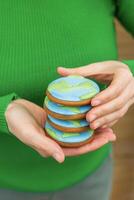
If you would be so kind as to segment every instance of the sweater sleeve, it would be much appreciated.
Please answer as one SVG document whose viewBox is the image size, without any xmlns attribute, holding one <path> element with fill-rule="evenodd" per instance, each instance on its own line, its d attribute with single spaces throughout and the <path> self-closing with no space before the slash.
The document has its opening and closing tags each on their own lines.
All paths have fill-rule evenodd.
<svg viewBox="0 0 134 200">
<path fill-rule="evenodd" d="M 11 93 L 10 93 L 6 95 L 0 97 L 0 132 L 6 133 L 10 135 L 11 134 L 8 128 L 7 122 L 5 116 L 5 112 L 7 107 L 9 103 L 13 101 L 14 100 L 19 99 L 22 97 L 18 97 L 20 96 L 14 92 L 13 92 Z"/>
<path fill-rule="evenodd" d="M 134 36 L 134 0 L 115 0 L 116 6 L 116 10 L 115 15 L 116 17 L 119 21 L 124 27 L 132 36 L 133 38 Z M 127 64 L 129 68 L 133 75 L 134 75 L 134 60 L 122 60 L 123 63 Z"/>
</svg>

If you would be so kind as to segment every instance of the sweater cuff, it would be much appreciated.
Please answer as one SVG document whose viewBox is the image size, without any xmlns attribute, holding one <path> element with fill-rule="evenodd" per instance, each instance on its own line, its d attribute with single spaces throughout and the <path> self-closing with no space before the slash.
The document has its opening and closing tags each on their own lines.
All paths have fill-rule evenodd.
<svg viewBox="0 0 134 200">
<path fill-rule="evenodd" d="M 10 135 L 11 135 L 11 132 L 9 131 L 6 119 L 5 114 L 6 109 L 9 103 L 13 101 L 13 100 L 20 99 L 20 98 L 17 94 L 13 92 L 13 93 L 8 94 L 4 96 L 1 96 L 0 99 L 0 132 L 6 133 Z"/>
<path fill-rule="evenodd" d="M 134 60 L 124 60 L 121 62 L 127 65 L 128 65 L 129 68 L 133 75 L 134 77 Z"/>
</svg>

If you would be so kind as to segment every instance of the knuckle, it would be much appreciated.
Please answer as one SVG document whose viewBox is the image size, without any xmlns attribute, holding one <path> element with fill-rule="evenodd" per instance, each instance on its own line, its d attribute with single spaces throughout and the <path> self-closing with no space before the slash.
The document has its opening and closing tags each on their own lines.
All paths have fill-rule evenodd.
<svg viewBox="0 0 134 200">
<path fill-rule="evenodd" d="M 110 108 L 107 106 L 103 107 L 101 110 L 101 114 L 103 115 L 109 113 Z"/>
<path fill-rule="evenodd" d="M 37 150 L 38 148 L 38 151 L 43 152 L 43 154 L 48 154 L 49 152 L 47 147 L 46 146 L 44 147 L 45 146 L 41 143 L 36 143 L 35 145 Z"/>
<path fill-rule="evenodd" d="M 128 66 L 126 65 L 123 67 L 119 68 L 119 70 L 122 75 L 123 76 L 128 79 L 128 80 L 132 78 L 133 76 Z"/>
<path fill-rule="evenodd" d="M 111 91 L 113 96 L 116 97 L 120 94 L 123 88 L 122 89 L 122 84 L 115 82 L 114 82 L 112 86 L 111 84 Z"/>
<path fill-rule="evenodd" d="M 108 123 L 109 119 L 108 121 L 108 117 L 104 116 L 100 121 L 101 125 L 102 124 Z"/>
<path fill-rule="evenodd" d="M 96 118 L 102 115 L 103 113 L 103 109 L 97 108 L 93 109 L 95 108 L 93 108 L 89 115 L 89 116 L 86 116 L 90 118 L 90 114 L 91 115 L 95 115 L 95 119 Z"/>
<path fill-rule="evenodd" d="M 122 112 L 120 111 L 118 111 L 117 116 L 117 118 L 121 118 L 122 116 Z"/>
<path fill-rule="evenodd" d="M 115 87 L 112 93 L 112 97 L 115 98 L 119 96 L 121 90 L 120 85 L 118 89 Z"/>
<path fill-rule="evenodd" d="M 40 151 L 38 149 L 38 152 L 41 156 L 47 158 L 45 157 L 49 157 L 49 156 L 46 152 Z"/>
<path fill-rule="evenodd" d="M 116 84 L 115 89 L 116 94 L 120 94 L 123 88 L 122 89 L 122 84 L 118 84 L 120 83 Z"/>
<path fill-rule="evenodd" d="M 123 117 L 124 113 L 124 112 L 121 108 L 118 112 L 118 118 L 119 118 Z"/>
<path fill-rule="evenodd" d="M 104 108 L 100 109 L 96 109 L 96 112 L 95 113 L 98 117 L 104 114 Z"/>
<path fill-rule="evenodd" d="M 128 109 L 128 107 L 127 106 L 123 107 L 123 108 L 119 110 L 119 117 L 123 117 L 127 111 Z"/>
<path fill-rule="evenodd" d="M 108 112 L 107 108 L 102 108 L 99 112 L 99 116 L 102 116 Z M 105 118 L 105 117 L 104 116 L 104 118 Z"/>
<path fill-rule="evenodd" d="M 103 95 L 104 102 L 105 100 L 106 102 L 112 99 L 113 97 L 114 99 L 117 95 L 116 91 L 112 86 L 110 90 L 110 86 L 109 89 L 107 89 Z"/>
<path fill-rule="evenodd" d="M 117 107 L 121 109 L 123 107 L 124 103 L 124 102 L 123 98 L 119 98 L 117 105 Z"/>
<path fill-rule="evenodd" d="M 109 118 L 110 117 L 106 116 L 104 118 L 104 123 L 108 123 L 109 122 Z"/>
<path fill-rule="evenodd" d="M 37 138 L 36 139 L 36 135 L 34 139 L 33 137 L 31 141 L 30 139 L 30 142 L 33 147 L 34 148 L 38 150 L 39 151 L 45 151 L 45 153 L 47 149 L 47 145 L 44 145 L 44 142 Z"/>
</svg>

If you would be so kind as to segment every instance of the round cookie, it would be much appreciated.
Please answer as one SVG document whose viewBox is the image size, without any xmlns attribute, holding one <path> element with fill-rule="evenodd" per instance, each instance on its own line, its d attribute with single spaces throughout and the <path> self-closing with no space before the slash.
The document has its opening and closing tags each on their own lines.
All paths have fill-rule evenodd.
<svg viewBox="0 0 134 200">
<path fill-rule="evenodd" d="M 55 103 L 50 100 L 49 99 L 46 95 L 43 106 L 48 114 L 55 118 L 62 119 L 80 119 L 85 118 L 87 112 L 92 109 L 91 105 L 77 106 L 65 106 L 61 104 Z"/>
<path fill-rule="evenodd" d="M 65 131 L 66 129 L 66 132 L 81 132 L 85 131 L 89 129 L 89 124 L 85 119 L 77 120 L 63 120 L 54 118 L 49 115 L 47 116 L 47 120 L 51 126 L 52 125 L 55 128 L 61 131 Z"/>
<path fill-rule="evenodd" d="M 49 124 L 47 120 L 46 122 L 45 125 L 44 129 L 45 128 L 47 135 L 48 136 L 53 139 L 57 142 L 62 146 L 67 147 L 78 147 L 89 142 L 93 139 L 93 130 L 90 129 L 84 132 L 78 133 L 73 133 L 63 132 L 56 129 Z"/>
<path fill-rule="evenodd" d="M 49 99 L 54 102 L 57 103 L 69 106 L 77 106 L 86 105 L 90 103 L 91 99 L 92 98 L 98 93 L 100 92 L 100 88 L 99 88 L 98 84 L 90 79 L 84 77 L 79 75 L 68 75 L 70 76 L 62 77 L 61 77 L 51 82 L 48 86 L 46 93 Z"/>
</svg>

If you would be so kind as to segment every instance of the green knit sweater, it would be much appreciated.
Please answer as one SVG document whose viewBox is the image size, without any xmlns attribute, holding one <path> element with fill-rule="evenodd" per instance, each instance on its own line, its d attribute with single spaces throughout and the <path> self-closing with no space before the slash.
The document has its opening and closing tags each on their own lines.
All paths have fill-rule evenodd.
<svg viewBox="0 0 134 200">
<path fill-rule="evenodd" d="M 52 158 L 43 158 L 35 151 L 21 142 L 14 136 L 9 131 L 5 117 L 5 111 L 8 105 L 13 99 L 20 98 L 24 98 L 37 104 L 43 107 L 44 95 L 45 91 L 49 83 L 53 80 L 59 77 L 56 71 L 57 66 L 72 67 L 81 66 L 95 62 L 107 60 L 117 60 L 118 58 L 115 27 L 114 22 L 115 15 L 130 33 L 134 34 L 134 1 L 132 0 L 81 0 L 6 0 L 0 0 L 0 188 L 11 188 L 24 191 L 55 191 L 72 185 L 82 180 L 88 175 L 92 173 L 98 168 L 110 151 L 110 144 L 105 145 L 96 151 L 79 156 L 67 157 L 64 163 L 60 164 Z M 123 60 L 129 66 L 134 75 L 134 60 Z"/>
</svg>

